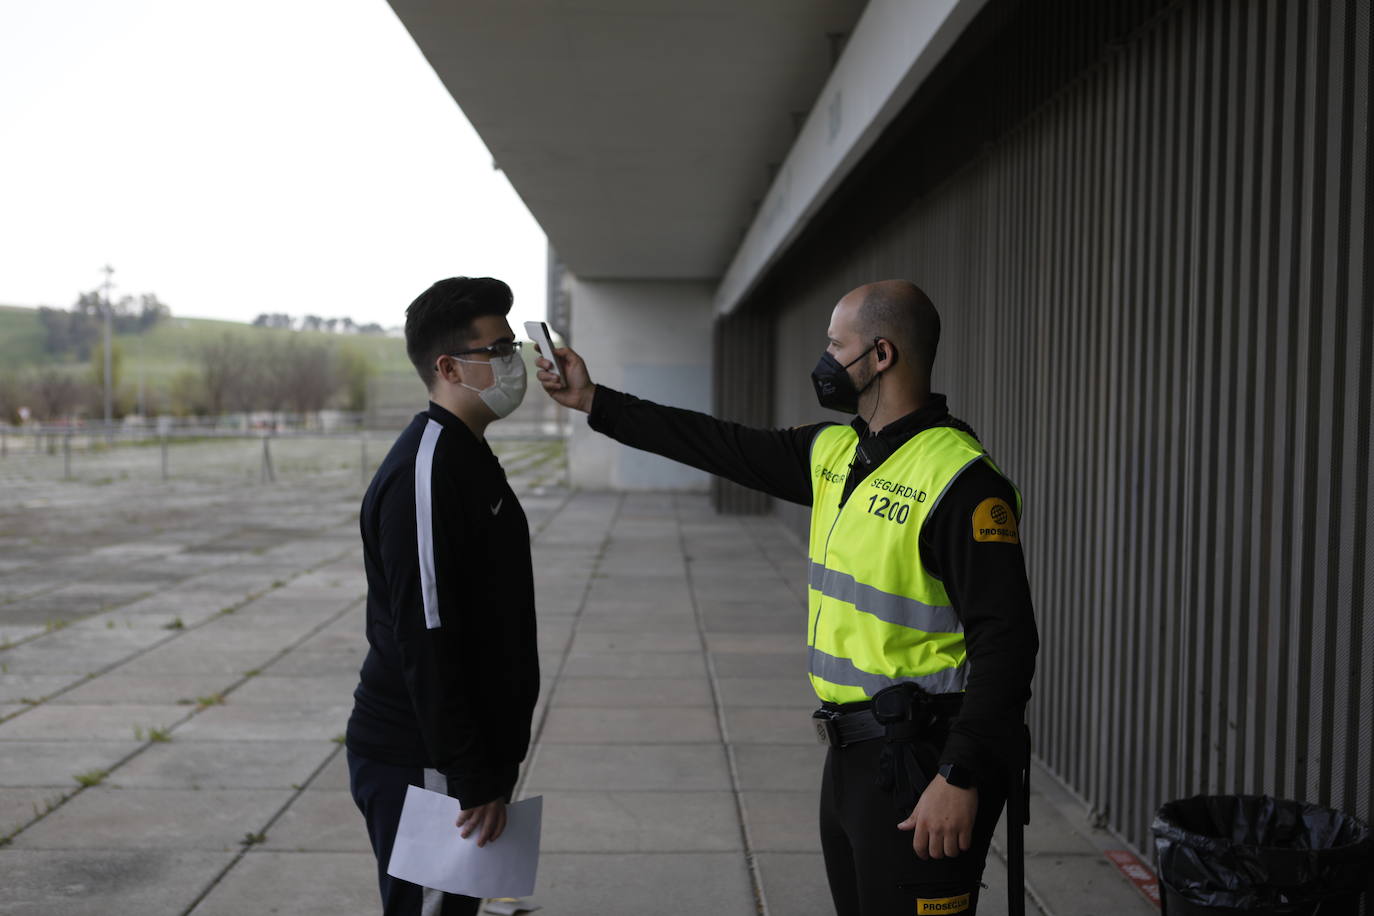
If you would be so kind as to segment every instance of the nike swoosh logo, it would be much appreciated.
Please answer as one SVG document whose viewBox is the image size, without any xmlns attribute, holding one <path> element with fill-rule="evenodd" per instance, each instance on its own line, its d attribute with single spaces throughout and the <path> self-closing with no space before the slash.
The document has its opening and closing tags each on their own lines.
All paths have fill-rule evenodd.
<svg viewBox="0 0 1374 916">
<path fill-rule="evenodd" d="M 505 500 L 501 499 L 491 508 L 492 515 L 494 516 L 498 514 L 502 505 Z"/>
</svg>

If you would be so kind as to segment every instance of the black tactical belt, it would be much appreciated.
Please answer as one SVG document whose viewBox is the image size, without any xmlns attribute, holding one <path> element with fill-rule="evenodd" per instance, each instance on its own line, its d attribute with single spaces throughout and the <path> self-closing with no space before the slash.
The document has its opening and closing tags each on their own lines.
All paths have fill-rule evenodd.
<svg viewBox="0 0 1374 916">
<path fill-rule="evenodd" d="M 870 709 L 866 708 L 846 713 L 822 708 L 815 711 L 812 718 L 819 742 L 834 748 L 839 748 L 884 736 L 887 728 L 877 721 Z"/>
<path fill-rule="evenodd" d="M 813 713 L 812 720 L 819 742 L 834 748 L 840 748 L 889 735 L 889 726 L 878 721 L 870 707 L 864 707 L 848 711 L 822 707 Z M 963 694 L 924 695 L 916 701 L 916 708 L 924 710 L 926 717 L 924 722 L 903 729 L 906 740 L 943 729 L 957 714 L 962 704 Z M 901 732 L 894 731 L 894 737 Z"/>
</svg>

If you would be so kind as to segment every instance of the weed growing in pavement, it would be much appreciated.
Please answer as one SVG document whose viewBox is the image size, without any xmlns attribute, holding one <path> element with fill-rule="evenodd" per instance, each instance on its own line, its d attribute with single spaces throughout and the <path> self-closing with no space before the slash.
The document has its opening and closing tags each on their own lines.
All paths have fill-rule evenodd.
<svg viewBox="0 0 1374 916">
<path fill-rule="evenodd" d="M 109 775 L 108 771 L 100 769 L 95 769 L 81 773 L 75 774 L 73 777 L 78 784 L 85 788 L 89 788 L 100 784 Z"/>
<path fill-rule="evenodd" d="M 67 798 L 66 793 L 60 793 L 55 796 L 51 796 L 45 799 L 41 808 L 38 802 L 32 802 L 32 808 L 35 820 L 44 816 L 49 813 L 59 804 Z M 6 835 L 0 838 L 0 847 L 5 846 L 28 825 L 20 825 Z"/>
<path fill-rule="evenodd" d="M 201 696 L 196 699 L 197 707 L 204 708 L 215 705 L 221 705 L 225 703 L 225 696 L 221 693 L 215 693 L 205 696 Z"/>
<path fill-rule="evenodd" d="M 185 624 L 178 614 L 170 623 L 165 624 L 163 628 L 169 630 L 176 630 L 185 629 Z"/>
<path fill-rule="evenodd" d="M 56 618 L 49 619 L 45 625 L 45 633 L 49 633 L 58 631 L 67 627 L 69 622 L 63 619 Z"/>
<path fill-rule="evenodd" d="M 257 676 L 261 674 L 262 669 L 258 668 L 252 668 L 254 669 L 249 669 L 243 672 L 245 677 L 253 677 Z"/>
<path fill-rule="evenodd" d="M 264 843 L 267 838 L 266 832 L 248 832 L 240 842 L 241 845 L 248 846 Z"/>
<path fill-rule="evenodd" d="M 344 744 L 346 739 L 344 734 L 339 734 L 330 739 L 335 743 L 340 745 Z"/>
<path fill-rule="evenodd" d="M 274 580 L 271 587 L 274 589 L 282 588 L 286 583 L 284 580 Z"/>
<path fill-rule="evenodd" d="M 133 732 L 135 740 L 141 742 L 145 740 L 157 743 L 166 743 L 171 741 L 169 729 L 150 726 L 146 729 L 139 725 L 133 725 Z"/>
</svg>

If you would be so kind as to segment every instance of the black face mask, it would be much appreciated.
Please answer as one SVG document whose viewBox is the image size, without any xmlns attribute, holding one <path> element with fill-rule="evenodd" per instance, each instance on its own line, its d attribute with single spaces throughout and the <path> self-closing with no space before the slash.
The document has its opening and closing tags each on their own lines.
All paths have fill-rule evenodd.
<svg viewBox="0 0 1374 916">
<path fill-rule="evenodd" d="M 818 400 L 822 407 L 841 411 L 847 413 L 856 413 L 858 408 L 858 398 L 872 383 L 877 373 L 869 381 L 862 390 L 856 389 L 846 369 L 865 357 L 876 346 L 876 342 L 849 363 L 842 365 L 828 352 L 823 353 L 811 376 Z"/>
</svg>

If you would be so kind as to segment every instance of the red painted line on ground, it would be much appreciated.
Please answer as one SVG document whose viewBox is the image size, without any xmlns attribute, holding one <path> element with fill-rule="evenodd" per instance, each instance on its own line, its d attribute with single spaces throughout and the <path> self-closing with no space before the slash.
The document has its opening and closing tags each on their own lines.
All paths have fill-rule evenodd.
<svg viewBox="0 0 1374 916">
<path fill-rule="evenodd" d="M 1159 884 L 1152 870 L 1138 859 L 1132 852 L 1124 850 L 1109 850 L 1104 854 L 1134 886 L 1152 903 L 1158 908 L 1161 904 L 1161 894 Z"/>
</svg>

